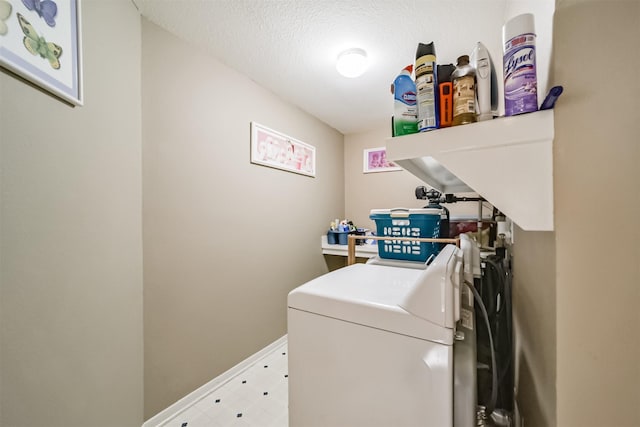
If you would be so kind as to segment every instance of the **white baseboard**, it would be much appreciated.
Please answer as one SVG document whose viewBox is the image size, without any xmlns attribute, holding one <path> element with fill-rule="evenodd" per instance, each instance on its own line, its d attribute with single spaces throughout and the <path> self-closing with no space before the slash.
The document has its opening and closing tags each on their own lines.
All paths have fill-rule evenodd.
<svg viewBox="0 0 640 427">
<path fill-rule="evenodd" d="M 220 386 L 250 367 L 257 361 L 271 352 L 278 347 L 287 342 L 287 335 L 285 335 L 218 376 L 194 391 L 179 400 L 170 406 L 143 423 L 142 427 L 159 427 L 178 414 L 182 412 Z"/>
</svg>

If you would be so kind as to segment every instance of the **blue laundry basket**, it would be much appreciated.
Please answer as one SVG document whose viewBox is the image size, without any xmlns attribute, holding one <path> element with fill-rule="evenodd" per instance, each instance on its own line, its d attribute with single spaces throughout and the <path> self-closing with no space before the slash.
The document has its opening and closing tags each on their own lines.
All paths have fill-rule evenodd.
<svg viewBox="0 0 640 427">
<path fill-rule="evenodd" d="M 437 255 L 441 247 L 439 243 L 418 242 L 394 240 L 393 237 L 406 237 L 439 238 L 441 210 L 432 208 L 412 209 L 396 208 L 394 209 L 375 209 L 370 212 L 370 218 L 376 222 L 377 236 L 387 236 L 391 239 L 378 240 L 378 254 L 379 258 L 424 262 L 432 255 Z"/>
</svg>

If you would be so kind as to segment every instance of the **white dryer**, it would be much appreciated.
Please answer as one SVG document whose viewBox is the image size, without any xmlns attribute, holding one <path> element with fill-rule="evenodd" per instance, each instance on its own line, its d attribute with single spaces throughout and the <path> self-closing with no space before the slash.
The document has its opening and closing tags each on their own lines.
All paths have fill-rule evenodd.
<svg viewBox="0 0 640 427">
<path fill-rule="evenodd" d="M 420 269 L 368 264 L 357 264 L 328 273 L 293 290 L 288 297 L 289 427 L 387 427 L 450 426 L 459 425 L 475 425 L 475 335 L 471 336 L 473 329 L 473 313 L 467 292 L 463 293 L 462 250 L 448 244 L 426 269 Z M 456 379 L 453 359 L 466 374 Z M 455 349 L 467 346 L 454 358 Z M 454 389 L 459 396 L 454 399 Z"/>
</svg>

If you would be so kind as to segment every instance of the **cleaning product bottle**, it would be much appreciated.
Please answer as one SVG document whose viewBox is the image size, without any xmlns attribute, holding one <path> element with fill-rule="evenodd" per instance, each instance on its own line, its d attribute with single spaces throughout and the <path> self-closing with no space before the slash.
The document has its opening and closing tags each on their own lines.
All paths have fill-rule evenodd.
<svg viewBox="0 0 640 427">
<path fill-rule="evenodd" d="M 417 120 L 416 87 L 411 75 L 413 69 L 413 65 L 407 65 L 395 79 L 391 87 L 391 92 L 394 96 L 393 132 L 392 136 L 399 136 L 418 132 Z"/>
<path fill-rule="evenodd" d="M 453 88 L 451 78 L 451 76 L 456 67 L 452 64 L 443 64 L 437 66 L 438 86 L 439 108 L 439 116 L 440 128 L 448 127 L 452 125 L 453 117 Z"/>
<path fill-rule="evenodd" d="M 453 86 L 453 126 L 476 122 L 475 105 L 475 70 L 469 64 L 469 55 L 463 55 L 458 58 L 456 68 L 452 74 Z"/>
<path fill-rule="evenodd" d="M 482 42 L 477 42 L 476 46 L 473 51 L 470 57 L 470 64 L 475 70 L 476 76 L 476 113 L 478 121 L 491 120 L 498 107 L 497 80 L 494 66 L 488 50 Z"/>
<path fill-rule="evenodd" d="M 514 17 L 503 26 L 503 34 L 504 56 L 503 58 L 505 114 L 507 116 L 530 112 L 537 110 L 537 84 L 535 52 L 535 31 L 534 14 L 527 13 Z"/>
<path fill-rule="evenodd" d="M 437 74 L 436 57 L 434 43 L 431 42 L 427 44 L 419 43 L 416 54 L 415 70 L 418 110 L 418 127 L 420 132 L 439 128 L 438 100 L 437 91 Z"/>
</svg>

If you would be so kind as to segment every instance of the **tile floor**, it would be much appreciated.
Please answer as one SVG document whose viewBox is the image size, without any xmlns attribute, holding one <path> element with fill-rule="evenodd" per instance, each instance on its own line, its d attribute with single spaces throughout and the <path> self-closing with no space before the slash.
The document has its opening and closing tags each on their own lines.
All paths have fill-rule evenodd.
<svg viewBox="0 0 640 427">
<path fill-rule="evenodd" d="M 286 341 L 239 373 L 195 402 L 173 417 L 158 426 L 166 427 L 288 427 L 288 373 L 287 344 Z"/>
</svg>

